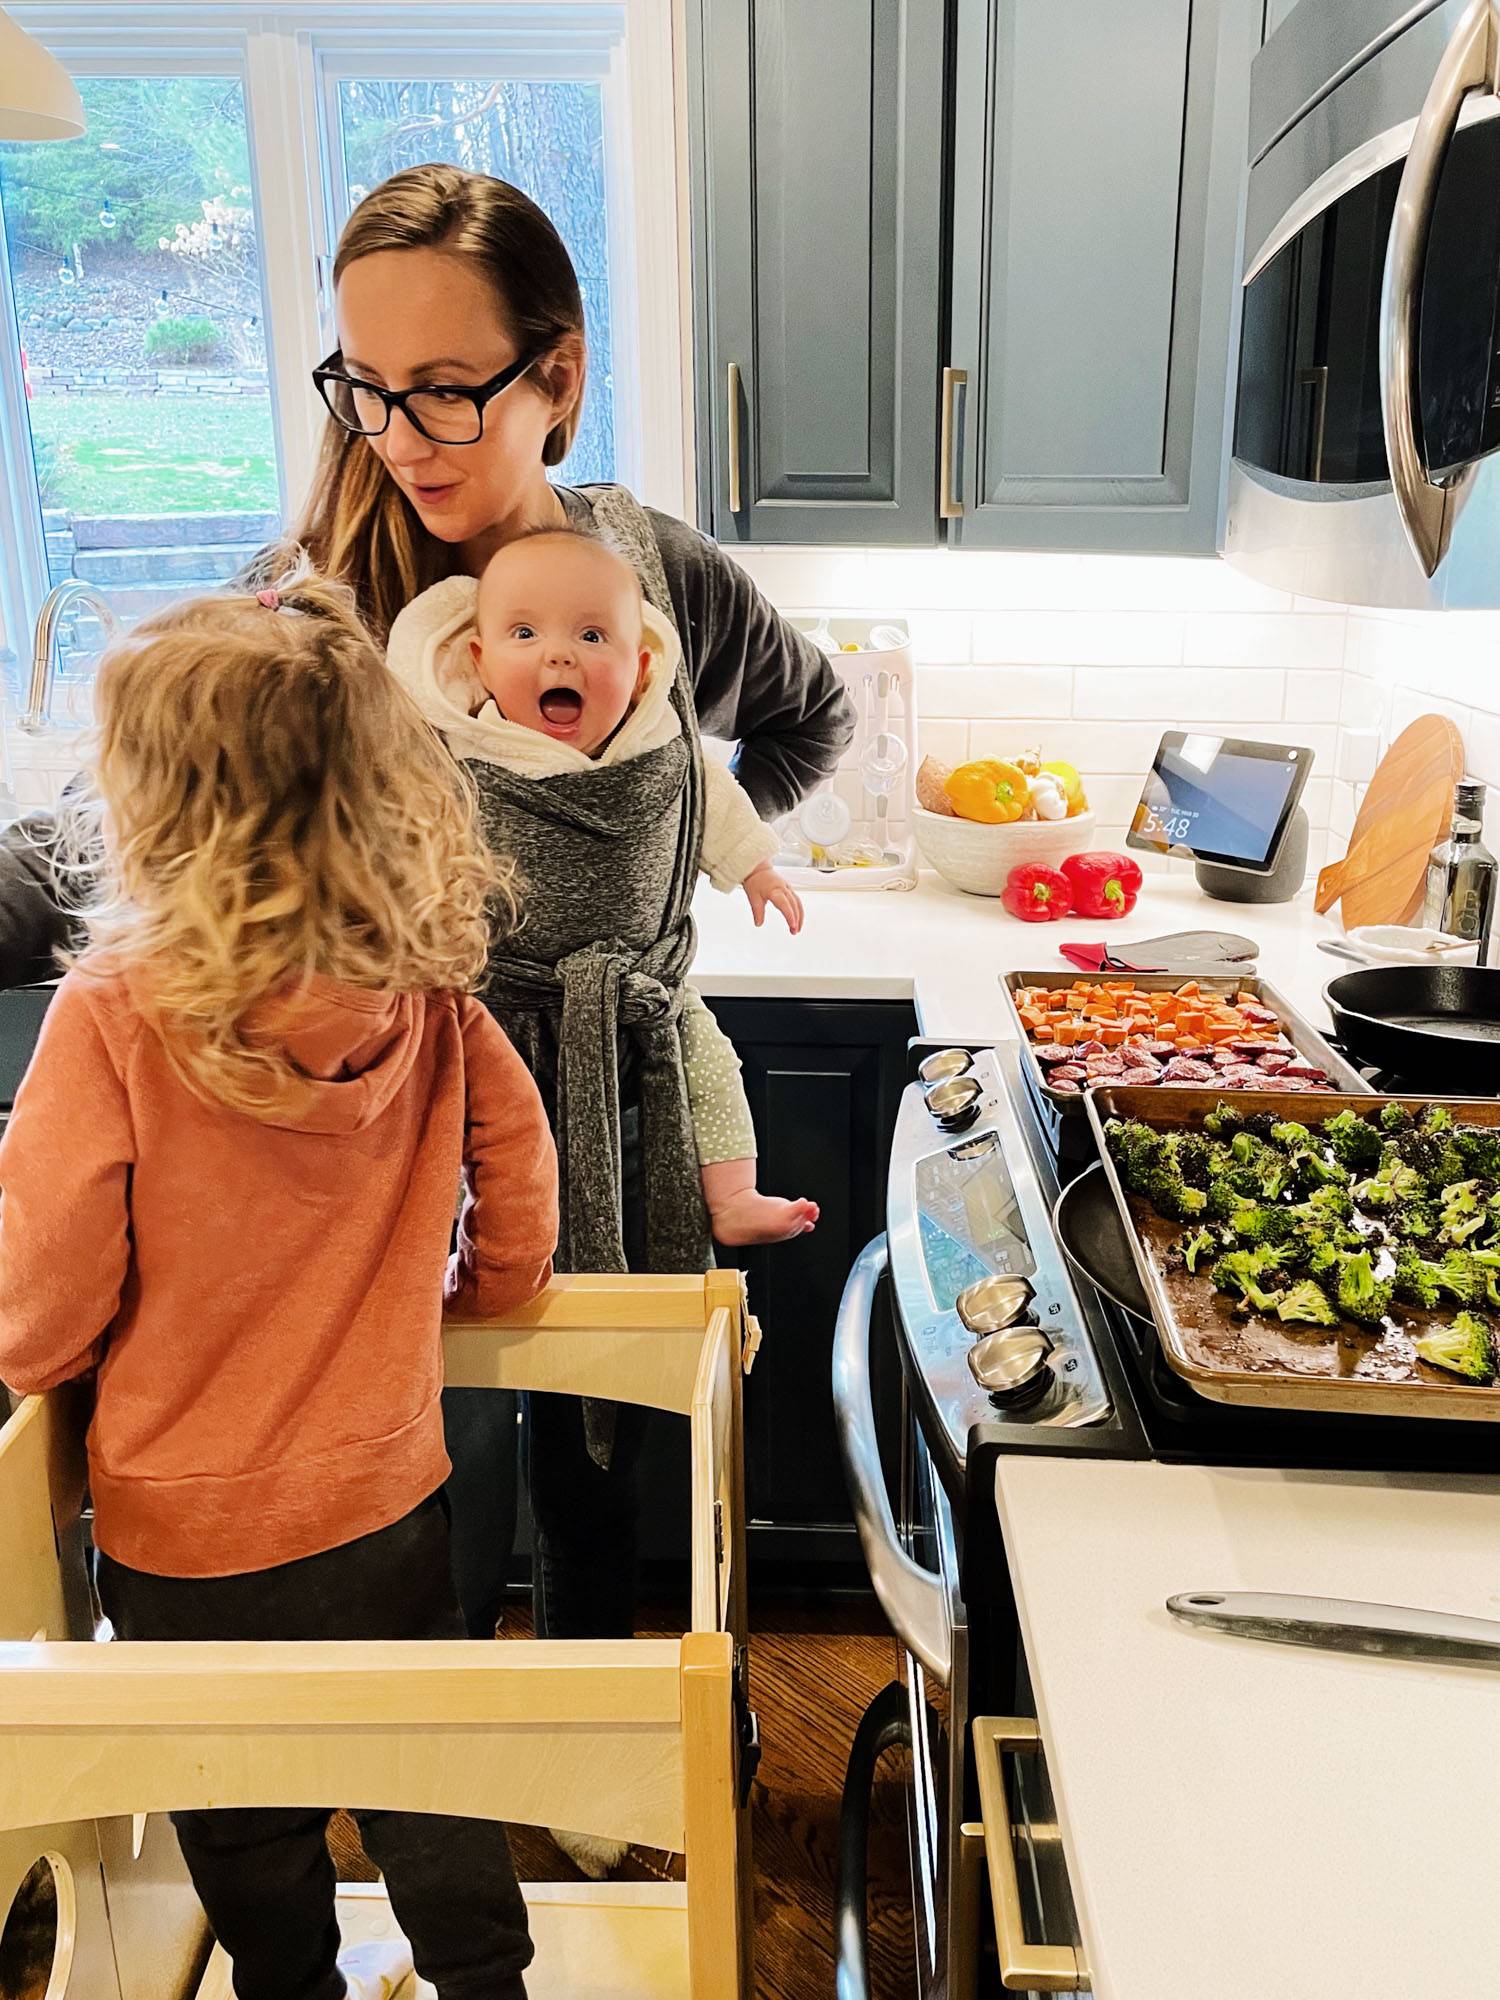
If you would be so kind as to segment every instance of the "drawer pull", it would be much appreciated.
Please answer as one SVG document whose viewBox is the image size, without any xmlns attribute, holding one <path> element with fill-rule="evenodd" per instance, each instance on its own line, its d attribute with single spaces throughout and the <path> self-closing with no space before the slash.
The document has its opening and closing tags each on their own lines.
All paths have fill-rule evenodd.
<svg viewBox="0 0 1500 2000">
<path fill-rule="evenodd" d="M 1088 1979 L 1075 1948 L 1037 1944 L 1026 1940 L 1009 1808 L 1001 1759 L 1006 1752 L 1036 1752 L 1041 1744 L 1035 1719 L 980 1717 L 972 1725 L 989 1878 L 1002 1985 L 1009 1992 L 1079 1992 L 1087 1989 Z"/>
</svg>

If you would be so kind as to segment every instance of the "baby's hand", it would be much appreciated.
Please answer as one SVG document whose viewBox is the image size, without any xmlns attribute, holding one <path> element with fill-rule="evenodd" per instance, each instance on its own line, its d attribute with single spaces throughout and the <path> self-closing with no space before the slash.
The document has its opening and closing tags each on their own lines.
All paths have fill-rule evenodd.
<svg viewBox="0 0 1500 2000">
<path fill-rule="evenodd" d="M 759 928 L 763 923 L 767 905 L 774 905 L 782 914 L 793 936 L 801 930 L 803 919 L 803 907 L 800 899 L 787 881 L 766 861 L 755 867 L 743 880 L 742 887 L 751 905 L 755 924 Z"/>
</svg>

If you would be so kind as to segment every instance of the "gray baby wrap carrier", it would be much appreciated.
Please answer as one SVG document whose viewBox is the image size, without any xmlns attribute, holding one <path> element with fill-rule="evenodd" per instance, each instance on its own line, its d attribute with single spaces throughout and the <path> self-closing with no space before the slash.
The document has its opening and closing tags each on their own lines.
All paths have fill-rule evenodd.
<svg viewBox="0 0 1500 2000">
<path fill-rule="evenodd" d="M 484 998 L 529 1067 L 544 1099 L 559 1151 L 560 1229 L 557 1269 L 623 1273 L 621 1079 L 626 1078 L 639 1105 L 646 1269 L 657 1272 L 699 1272 L 711 1265 L 711 1240 L 689 1110 L 679 1027 L 684 981 L 696 945 L 691 905 L 700 863 L 704 818 L 702 754 L 687 669 L 679 660 L 671 697 L 681 731 L 670 743 L 620 763 L 537 778 L 518 777 L 492 763 L 469 759 L 488 843 L 519 866 L 523 924 L 492 947 Z M 648 600 L 670 623 L 673 614 L 660 556 L 648 519 L 628 491 L 605 487 L 594 494 L 594 531 L 636 570 Z M 608 1466 L 614 1433 L 614 1405 L 588 1400 L 583 1404 L 587 1447 L 596 1464 Z"/>
</svg>

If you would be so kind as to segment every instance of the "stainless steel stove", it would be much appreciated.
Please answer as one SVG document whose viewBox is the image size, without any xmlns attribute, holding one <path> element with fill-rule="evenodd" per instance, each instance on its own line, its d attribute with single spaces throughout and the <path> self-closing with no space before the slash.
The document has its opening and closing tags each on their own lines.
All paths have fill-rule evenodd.
<svg viewBox="0 0 1500 2000">
<path fill-rule="evenodd" d="M 964 2000 L 1001 1992 L 987 1933 L 975 1824 L 981 1816 L 968 1733 L 974 1716 L 1027 1714 L 1029 1693 L 994 1498 L 996 1457 L 1021 1451 L 1270 1466 L 1500 1471 L 1500 1440 L 1490 1424 L 1321 1416 L 1222 1406 L 1198 1397 L 1166 1364 L 1154 1326 L 1109 1303 L 1068 1265 L 1053 1233 L 1052 1210 L 1070 1166 L 1061 1165 L 1026 1088 L 1017 1047 L 913 1051 L 914 1079 L 902 1097 L 891 1154 L 886 1233 L 861 1254 L 846 1289 L 835 1340 L 834 1395 L 845 1468 L 870 1578 L 896 1637 L 897 1677 L 866 1716 L 850 1762 L 840 1894 L 840 2000 L 863 2000 L 863 1841 L 876 1757 L 893 1742 L 910 1749 L 909 1834 L 918 1951 L 912 1991 L 921 2000 Z M 1076 1945 L 1076 1928 L 1041 1764 L 1019 1760 L 1010 1785 L 1029 1938 Z M 905 1413 L 900 1467 L 881 1465 L 870 1390 L 870 1345 L 891 1341 L 901 1359 Z"/>
</svg>

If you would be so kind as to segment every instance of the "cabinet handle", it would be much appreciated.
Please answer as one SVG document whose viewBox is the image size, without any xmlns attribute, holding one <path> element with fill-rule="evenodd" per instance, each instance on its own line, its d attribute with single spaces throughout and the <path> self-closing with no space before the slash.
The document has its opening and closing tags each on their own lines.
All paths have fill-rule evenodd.
<svg viewBox="0 0 1500 2000">
<path fill-rule="evenodd" d="M 1432 577 L 1447 552 L 1457 514 L 1477 469 L 1471 464 L 1445 486 L 1431 479 L 1418 443 L 1419 334 L 1422 281 L 1438 184 L 1465 96 L 1481 88 L 1500 96 L 1500 0 L 1472 0 L 1456 26 L 1420 113 L 1402 175 L 1387 248 L 1381 304 L 1380 355 L 1383 424 L 1393 487 L 1406 536 L 1425 574 Z"/>
<path fill-rule="evenodd" d="M 959 492 L 961 483 L 957 466 L 957 455 L 961 439 L 961 425 L 955 421 L 957 394 L 967 386 L 967 371 L 946 366 L 942 372 L 942 411 L 941 418 L 939 515 L 943 520 L 961 518 L 965 511 Z"/>
<path fill-rule="evenodd" d="M 1073 1947 L 1035 1944 L 1026 1940 L 1012 1830 L 1001 1759 L 1006 1752 L 1036 1752 L 1041 1746 L 1036 1719 L 980 1717 L 972 1725 L 984 1837 L 1002 1985 L 1009 1992 L 1080 1992 L 1087 1988 L 1088 1978 Z"/>
<path fill-rule="evenodd" d="M 727 367 L 727 385 L 728 491 L 728 504 L 731 515 L 739 515 L 742 506 L 741 461 L 742 454 L 740 412 L 741 378 L 738 364 L 730 360 Z"/>
</svg>

